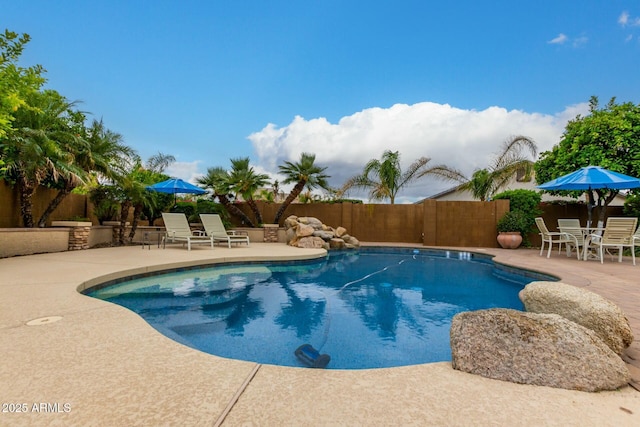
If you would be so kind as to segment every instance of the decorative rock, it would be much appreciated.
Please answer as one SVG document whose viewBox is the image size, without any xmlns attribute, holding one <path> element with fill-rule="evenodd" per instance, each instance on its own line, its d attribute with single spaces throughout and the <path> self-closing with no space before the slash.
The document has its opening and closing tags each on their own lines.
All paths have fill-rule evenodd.
<svg viewBox="0 0 640 427">
<path fill-rule="evenodd" d="M 293 240 L 297 238 L 295 229 L 293 228 L 285 228 L 285 237 L 287 242 L 291 242 Z"/>
<path fill-rule="evenodd" d="M 301 217 L 298 222 L 312 226 L 315 230 L 322 230 L 323 223 L 318 219 L 314 217 Z"/>
<path fill-rule="evenodd" d="M 628 321 L 623 311 L 612 302 L 590 291 L 562 283 L 538 281 L 530 283 L 518 294 L 528 312 L 539 313 L 554 313 L 594 331 L 613 351 L 619 355 L 633 342 L 633 334 Z"/>
<path fill-rule="evenodd" d="M 291 246 L 311 248 L 315 248 L 322 247 L 326 249 L 335 248 L 346 248 L 353 249 L 360 246 L 359 240 L 354 237 L 347 234 L 347 230 L 343 227 L 333 228 L 324 224 L 316 218 L 312 217 L 299 217 L 292 215 L 284 220 L 285 233 L 287 244 Z M 335 240 L 339 232 L 342 238 Z M 308 238 L 313 237 L 313 239 Z"/>
<path fill-rule="evenodd" d="M 309 225 L 301 223 L 299 223 L 296 230 L 296 235 L 299 237 L 303 237 L 312 236 L 314 232 L 315 231 L 313 227 Z"/>
<path fill-rule="evenodd" d="M 308 237 L 303 237 L 298 240 L 297 243 L 297 247 L 304 248 L 323 248 L 325 243 L 324 240 L 318 237 L 310 236 L 306 236 Z"/>
<path fill-rule="evenodd" d="M 355 246 L 360 246 L 360 243 L 358 239 L 352 236 L 348 235 L 343 235 L 342 238 L 346 243 Z"/>
<path fill-rule="evenodd" d="M 334 233 L 329 231 L 328 231 L 316 230 L 318 231 L 314 231 L 313 236 L 319 237 L 326 241 L 328 241 L 334 238 Z"/>
<path fill-rule="evenodd" d="M 338 226 L 335 231 L 335 235 L 338 237 L 341 237 L 348 232 L 347 231 L 344 227 Z"/>
<path fill-rule="evenodd" d="M 284 222 L 284 227 L 287 229 L 294 228 L 298 223 L 298 217 L 294 215 L 290 215 L 292 216 L 287 217 Z"/>
<path fill-rule="evenodd" d="M 584 391 L 614 390 L 628 384 L 630 374 L 625 364 L 593 331 L 555 314 L 529 313 L 506 309 L 490 309 L 471 312 L 463 312 L 454 316 L 451 327 L 451 340 L 452 362 L 454 369 L 504 381 Z"/>
<path fill-rule="evenodd" d="M 333 249 L 340 249 L 345 248 L 345 244 L 346 245 L 344 240 L 339 238 L 331 238 L 329 241 L 330 248 Z"/>
</svg>

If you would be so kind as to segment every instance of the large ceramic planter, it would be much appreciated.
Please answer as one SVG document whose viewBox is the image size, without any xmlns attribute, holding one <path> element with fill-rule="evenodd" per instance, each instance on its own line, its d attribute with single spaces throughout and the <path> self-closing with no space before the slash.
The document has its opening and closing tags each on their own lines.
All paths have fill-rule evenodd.
<svg viewBox="0 0 640 427">
<path fill-rule="evenodd" d="M 519 247 L 522 242 L 522 237 L 520 232 L 500 232 L 498 236 L 497 235 L 497 240 L 501 247 L 507 249 L 515 249 Z"/>
</svg>

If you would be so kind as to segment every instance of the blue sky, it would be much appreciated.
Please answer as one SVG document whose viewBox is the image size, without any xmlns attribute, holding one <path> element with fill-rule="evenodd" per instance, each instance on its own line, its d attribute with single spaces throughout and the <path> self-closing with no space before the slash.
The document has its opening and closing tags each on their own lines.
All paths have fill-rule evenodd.
<svg viewBox="0 0 640 427">
<path fill-rule="evenodd" d="M 640 3 L 635 0 L 491 1 L 201 1 L 70 1 L 0 1 L 0 26 L 33 37 L 23 56 L 23 65 L 41 64 L 47 69 L 48 87 L 56 89 L 117 132 L 145 159 L 159 151 L 176 156 L 178 161 L 169 172 L 188 180 L 212 166 L 228 166 L 231 157 L 250 156 L 255 167 L 276 177 L 278 163 L 297 159 L 302 151 L 313 152 L 338 186 L 370 159 L 379 158 L 385 149 L 399 150 L 406 164 L 421 156 L 459 168 L 469 175 L 477 168 L 486 166 L 504 139 L 516 134 L 531 136 L 544 151 L 557 143 L 567 120 L 585 111 L 590 95 L 597 95 L 604 105 L 613 95 L 621 102 L 640 103 Z M 407 200 L 428 195 L 452 184 L 425 182 L 407 189 Z"/>
</svg>

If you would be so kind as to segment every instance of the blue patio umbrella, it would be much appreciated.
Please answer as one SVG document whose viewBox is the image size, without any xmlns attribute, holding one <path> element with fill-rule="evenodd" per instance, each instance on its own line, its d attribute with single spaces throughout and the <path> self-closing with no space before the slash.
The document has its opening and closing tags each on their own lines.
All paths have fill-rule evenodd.
<svg viewBox="0 0 640 427">
<path fill-rule="evenodd" d="M 170 194 L 174 194 L 174 204 L 177 200 L 175 196 L 179 193 L 182 194 L 205 194 L 206 190 L 203 189 L 178 178 L 172 178 L 146 187 L 147 190 L 152 191 L 166 193 Z"/>
<path fill-rule="evenodd" d="M 587 166 L 573 172 L 537 186 L 537 188 L 550 191 L 559 190 L 571 190 L 588 191 L 600 189 L 617 190 L 640 188 L 640 179 L 612 171 L 606 169 L 598 166 Z M 591 219 L 593 204 L 589 203 L 588 208 L 589 222 Z"/>
</svg>

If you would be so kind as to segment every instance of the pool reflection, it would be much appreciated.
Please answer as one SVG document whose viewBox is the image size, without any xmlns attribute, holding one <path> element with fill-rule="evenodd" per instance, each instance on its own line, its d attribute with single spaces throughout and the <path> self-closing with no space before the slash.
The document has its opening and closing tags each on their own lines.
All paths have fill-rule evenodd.
<svg viewBox="0 0 640 427">
<path fill-rule="evenodd" d="M 497 279 L 492 273 L 492 264 L 475 262 L 472 257 L 456 258 L 441 258 L 398 252 L 379 254 L 362 251 L 344 253 L 338 252 L 321 261 L 283 264 L 268 263 L 197 270 L 144 278 L 94 291 L 89 294 L 122 305 L 138 313 L 160 331 L 182 343 L 219 356 L 290 366 L 301 366 L 292 353 L 300 344 L 309 343 L 331 356 L 330 368 L 356 369 L 403 365 L 450 360 L 449 331 L 452 316 L 458 312 L 493 307 L 522 308 L 516 294 L 527 280 L 517 283 Z"/>
</svg>

